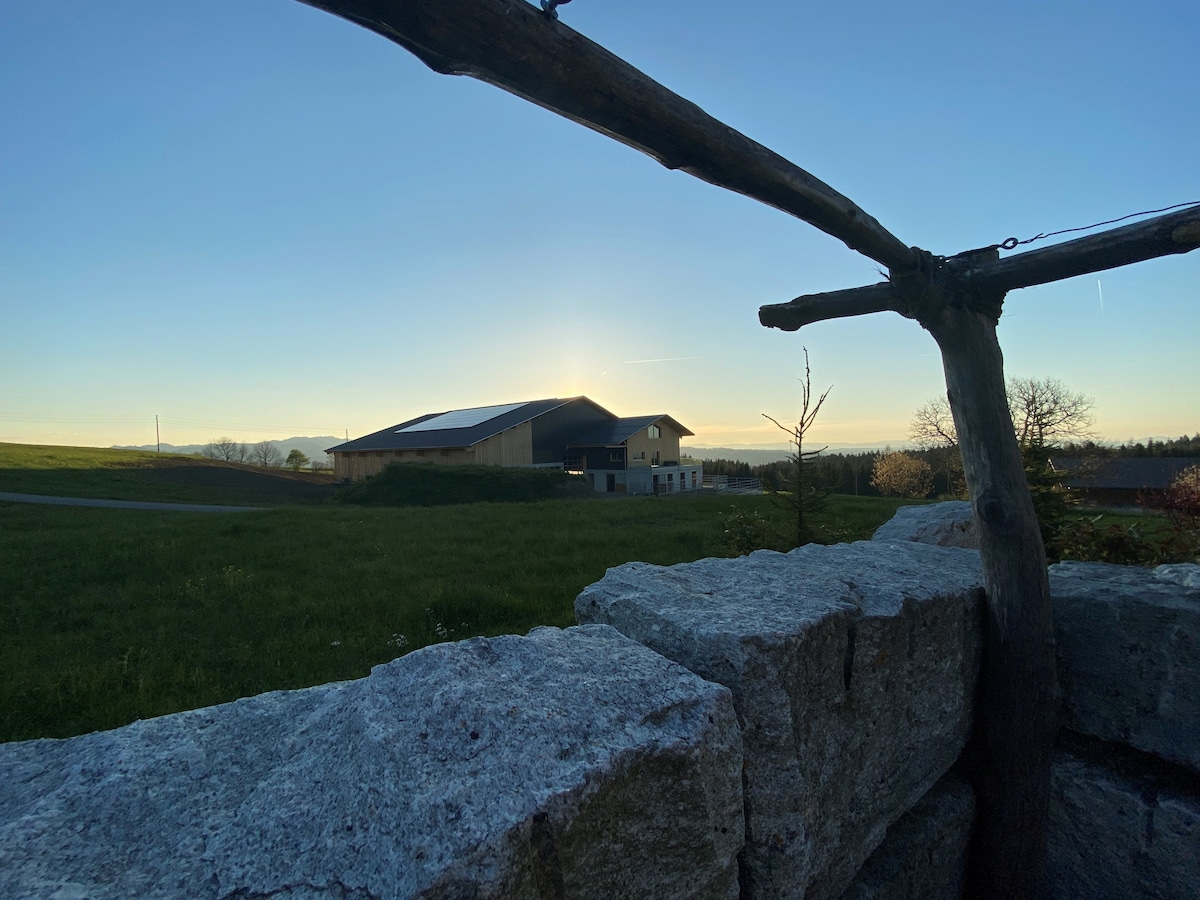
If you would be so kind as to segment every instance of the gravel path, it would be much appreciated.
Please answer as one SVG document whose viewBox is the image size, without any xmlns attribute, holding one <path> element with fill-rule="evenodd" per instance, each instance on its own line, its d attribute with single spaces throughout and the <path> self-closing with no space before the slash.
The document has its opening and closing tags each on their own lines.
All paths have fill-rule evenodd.
<svg viewBox="0 0 1200 900">
<path fill-rule="evenodd" d="M 66 497 L 0 492 L 0 501 L 39 504 L 165 511 L 202 512 L 239 512 L 264 511 L 264 507 L 233 506 L 110 500 Z"/>
</svg>

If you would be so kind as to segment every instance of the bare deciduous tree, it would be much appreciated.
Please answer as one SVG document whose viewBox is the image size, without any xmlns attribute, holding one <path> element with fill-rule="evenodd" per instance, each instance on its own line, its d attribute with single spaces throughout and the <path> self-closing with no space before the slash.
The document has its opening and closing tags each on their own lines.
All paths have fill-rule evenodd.
<svg viewBox="0 0 1200 900">
<path fill-rule="evenodd" d="M 265 440 L 255 444 L 250 448 L 249 459 L 256 465 L 269 468 L 278 467 L 283 464 L 283 455 L 272 442 Z"/>
<path fill-rule="evenodd" d="M 205 446 L 201 453 L 207 457 L 229 462 L 245 462 L 249 455 L 249 450 L 246 445 L 236 441 L 229 437 L 223 436 L 215 439 Z"/>
<path fill-rule="evenodd" d="M 909 437 L 921 450 L 925 450 L 937 475 L 944 478 L 943 486 L 946 494 L 963 496 L 966 492 L 965 475 L 957 442 L 957 434 L 951 409 L 944 396 L 931 400 L 917 409 L 910 427 Z"/>
<path fill-rule="evenodd" d="M 1085 439 L 1091 436 L 1093 400 L 1084 395 L 1070 390 L 1063 382 L 1052 378 L 1023 378 L 1013 377 L 1006 380 L 1006 390 L 1010 415 L 1019 445 L 1023 448 L 1043 448 L 1052 446 L 1065 438 Z M 941 447 L 958 447 L 958 437 L 949 404 L 944 397 L 938 397 L 918 408 L 910 425 L 910 437 L 922 450 Z"/>
<path fill-rule="evenodd" d="M 910 425 L 909 437 L 921 450 L 928 450 L 949 447 L 957 447 L 958 440 L 951 410 L 948 401 L 942 396 L 929 401 L 917 409 Z"/>
<path fill-rule="evenodd" d="M 1052 378 L 1014 378 L 1006 381 L 1009 406 L 1019 444 L 1023 447 L 1046 448 L 1066 438 L 1083 439 L 1091 436 L 1093 401 L 1082 394 L 1071 391 L 1063 382 Z"/>
</svg>

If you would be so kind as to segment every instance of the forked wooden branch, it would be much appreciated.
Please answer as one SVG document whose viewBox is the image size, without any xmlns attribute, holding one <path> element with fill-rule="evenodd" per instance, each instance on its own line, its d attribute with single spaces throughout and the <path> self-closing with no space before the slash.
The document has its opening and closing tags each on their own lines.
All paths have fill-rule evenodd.
<svg viewBox="0 0 1200 900">
<path fill-rule="evenodd" d="M 785 331 L 795 331 L 804 326 L 818 321 L 890 310 L 900 311 L 899 301 L 890 282 L 882 282 L 877 284 L 857 288 L 800 296 L 786 303 L 761 306 L 759 313 L 760 322 L 763 326 L 778 328 Z"/>
<path fill-rule="evenodd" d="M 600 46 L 520 0 L 300 0 L 369 29 L 402 46 L 438 73 L 468 75 L 502 88 L 648 154 L 670 169 L 679 169 L 708 182 L 751 197 L 804 220 L 892 270 L 909 269 L 916 261 L 910 249 L 857 205 L 809 173 L 713 117 Z"/>
<path fill-rule="evenodd" d="M 971 265 L 955 266 L 955 260 L 948 261 L 958 279 L 970 289 L 986 294 L 1002 294 L 1008 291 L 1106 270 L 1167 255 L 1187 253 L 1200 247 L 1200 207 L 1193 207 L 1141 222 L 1001 259 L 984 259 Z M 759 319 L 764 326 L 793 331 L 816 321 L 888 310 L 903 312 L 904 307 L 889 281 L 847 290 L 800 296 L 786 303 L 766 305 L 760 308 Z"/>
</svg>

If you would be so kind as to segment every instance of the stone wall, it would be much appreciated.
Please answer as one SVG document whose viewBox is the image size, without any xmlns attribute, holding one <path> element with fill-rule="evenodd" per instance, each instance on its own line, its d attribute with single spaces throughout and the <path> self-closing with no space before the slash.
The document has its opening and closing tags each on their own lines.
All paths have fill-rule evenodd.
<svg viewBox="0 0 1200 900">
<path fill-rule="evenodd" d="M 914 522 L 877 541 L 662 567 L 634 563 L 612 569 L 575 601 L 580 627 L 431 646 L 374 669 L 367 679 L 257 697 L 76 738 L 0 744 L 0 897 L 776 898 L 869 900 L 961 898 L 975 800 L 960 755 L 972 730 L 983 600 L 977 551 L 922 543 L 939 531 L 962 543 L 963 528 Z M 1050 869 L 1060 898 L 1194 898 L 1200 877 L 1199 591 L 1193 570 L 1139 570 L 1074 564 L 1051 569 L 1064 693 L 1064 737 L 1055 767 Z"/>
<path fill-rule="evenodd" d="M 1151 570 L 1096 563 L 1060 563 L 1050 569 L 1062 687 L 1064 732 L 1053 773 L 1050 870 L 1057 896 L 1109 900 L 1128 898 L 1180 898 L 1200 896 L 1200 599 L 1199 566 L 1164 566 Z"/>
</svg>

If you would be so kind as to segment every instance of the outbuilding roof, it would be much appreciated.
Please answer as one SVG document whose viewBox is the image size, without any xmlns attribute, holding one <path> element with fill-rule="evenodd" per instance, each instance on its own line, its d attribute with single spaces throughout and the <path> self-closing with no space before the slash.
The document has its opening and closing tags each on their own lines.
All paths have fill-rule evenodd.
<svg viewBox="0 0 1200 900">
<path fill-rule="evenodd" d="M 643 429 L 662 421 L 669 423 L 670 427 L 681 435 L 690 436 L 695 434 L 666 414 L 657 414 L 648 416 L 619 418 L 610 423 L 598 427 L 571 441 L 569 446 L 575 447 L 584 446 L 605 446 L 622 444 Z"/>
<path fill-rule="evenodd" d="M 1052 469 L 1067 474 L 1067 487 L 1100 490 L 1165 490 L 1184 469 L 1200 461 L 1194 458 L 1160 457 L 1128 457 L 1104 459 L 1093 459 L 1056 457 L 1051 460 Z"/>
<path fill-rule="evenodd" d="M 585 397 L 547 399 L 426 414 L 354 440 L 349 441 L 328 449 L 328 453 L 381 450 L 465 448 L 573 402 L 583 401 L 608 415 L 612 414 Z"/>
</svg>

